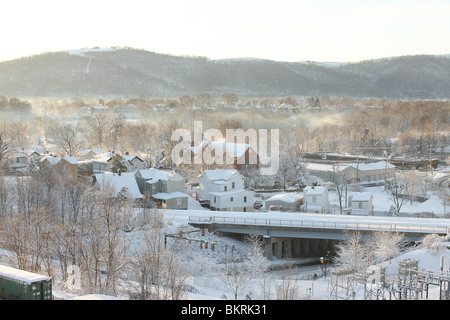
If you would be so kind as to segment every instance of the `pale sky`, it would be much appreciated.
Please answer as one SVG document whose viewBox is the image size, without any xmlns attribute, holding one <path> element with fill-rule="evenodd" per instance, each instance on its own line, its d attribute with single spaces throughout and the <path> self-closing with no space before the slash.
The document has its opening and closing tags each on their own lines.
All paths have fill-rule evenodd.
<svg viewBox="0 0 450 320">
<path fill-rule="evenodd" d="M 249 57 L 285 61 L 303 61 L 346 62 L 404 55 L 425 54 L 450 54 L 450 0 L 317 0 L 313 1 L 295 0 L 164 0 L 157 1 L 151 0 L 15 0 L 0 2 L 0 61 L 51 51 L 61 51 L 82 48 L 124 46 L 177 55 L 202 56 L 215 59 Z"/>
</svg>

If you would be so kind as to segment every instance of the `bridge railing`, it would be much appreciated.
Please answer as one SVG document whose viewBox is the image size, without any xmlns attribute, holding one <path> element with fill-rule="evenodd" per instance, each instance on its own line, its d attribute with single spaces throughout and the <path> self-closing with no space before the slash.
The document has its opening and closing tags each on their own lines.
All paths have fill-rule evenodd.
<svg viewBox="0 0 450 320">
<path fill-rule="evenodd" d="M 446 234 L 450 229 L 450 227 L 446 226 L 422 225 L 402 223 L 356 222 L 330 221 L 309 220 L 307 219 L 298 220 L 263 218 L 246 218 L 219 216 L 210 217 L 190 216 L 189 221 L 190 223 L 213 224 L 228 224 L 254 226 L 293 227 L 347 230 L 374 231 L 408 232 Z"/>
</svg>

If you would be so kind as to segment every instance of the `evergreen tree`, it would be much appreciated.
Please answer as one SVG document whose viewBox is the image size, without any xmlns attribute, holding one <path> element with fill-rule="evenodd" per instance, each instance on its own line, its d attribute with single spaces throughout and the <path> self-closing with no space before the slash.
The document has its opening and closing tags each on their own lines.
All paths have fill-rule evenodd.
<svg viewBox="0 0 450 320">
<path fill-rule="evenodd" d="M 121 172 L 127 172 L 126 161 L 122 156 L 118 154 L 114 154 L 111 159 L 109 167 L 110 171 L 114 173 L 118 173 L 120 169 Z"/>
</svg>

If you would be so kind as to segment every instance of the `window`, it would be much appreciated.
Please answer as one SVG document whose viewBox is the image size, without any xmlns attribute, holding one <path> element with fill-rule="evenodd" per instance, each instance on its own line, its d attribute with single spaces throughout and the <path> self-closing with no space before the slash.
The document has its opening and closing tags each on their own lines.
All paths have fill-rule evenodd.
<svg viewBox="0 0 450 320">
<path fill-rule="evenodd" d="M 312 203 L 315 204 L 316 202 L 316 196 L 313 196 L 312 199 Z"/>
<path fill-rule="evenodd" d="M 232 187 L 234 190 L 235 186 L 235 182 L 232 182 Z"/>
<path fill-rule="evenodd" d="M 181 205 L 182 203 L 182 199 L 181 198 L 177 198 L 177 205 Z"/>
<path fill-rule="evenodd" d="M 227 191 L 227 186 L 224 186 L 224 191 Z"/>
<path fill-rule="evenodd" d="M 244 202 L 247 202 L 247 198 L 248 197 L 244 196 Z"/>
<path fill-rule="evenodd" d="M 216 197 L 214 197 L 214 203 L 216 203 Z"/>
<path fill-rule="evenodd" d="M 359 204 L 359 209 L 362 209 L 363 208 L 363 204 L 364 203 L 360 202 L 359 202 L 358 206 Z"/>
<path fill-rule="evenodd" d="M 230 202 L 233 202 L 233 197 L 230 197 Z"/>
</svg>

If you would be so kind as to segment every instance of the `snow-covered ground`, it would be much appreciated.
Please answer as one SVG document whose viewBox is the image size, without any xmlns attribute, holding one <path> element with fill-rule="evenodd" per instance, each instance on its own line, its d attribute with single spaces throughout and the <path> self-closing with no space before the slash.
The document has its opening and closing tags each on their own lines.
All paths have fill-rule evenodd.
<svg viewBox="0 0 450 320">
<path fill-rule="evenodd" d="M 323 277 L 323 265 L 319 264 L 316 258 L 303 258 L 291 261 L 275 258 L 271 261 L 267 261 L 273 270 L 267 271 L 266 284 L 266 297 L 261 288 L 264 278 L 254 278 L 237 297 L 241 300 L 249 299 L 256 300 L 266 299 L 268 294 L 272 299 L 277 299 L 277 288 L 282 287 L 283 282 L 288 283 L 298 299 L 327 300 L 332 299 L 333 280 L 330 275 Z M 206 239 L 211 242 L 216 242 L 216 251 L 202 249 L 203 258 L 202 272 L 193 274 L 185 282 L 191 288 L 183 297 L 187 300 L 234 300 L 233 294 L 226 287 L 224 281 L 219 278 L 218 271 L 214 266 L 226 254 L 230 255 L 232 245 L 236 247 L 236 252 L 244 250 L 245 246 L 243 242 L 231 237 L 219 237 L 213 234 L 207 234 Z M 419 261 L 419 269 L 429 270 L 439 272 L 442 258 L 444 272 L 450 272 L 450 250 L 444 247 L 432 253 L 424 247 L 418 246 L 407 251 L 389 261 L 381 263 L 386 269 L 386 274 L 389 279 L 393 279 L 398 275 L 399 262 L 408 259 L 415 259 Z M 186 230 L 193 229 L 189 224 L 189 216 L 201 216 L 222 215 L 227 214 L 237 216 L 242 215 L 255 216 L 255 215 L 287 218 L 301 215 L 301 213 L 261 212 L 248 213 L 232 212 L 212 212 L 205 208 L 201 207 L 197 201 L 189 196 L 189 210 L 163 210 L 165 219 L 169 224 L 168 233 L 175 233 L 181 229 Z M 388 196 L 384 192 L 382 187 L 378 188 L 365 188 L 374 193 L 374 205 L 377 210 L 382 211 L 390 207 Z M 360 284 L 354 286 L 352 299 L 359 300 L 364 300 L 364 286 Z M 142 240 L 138 229 L 126 234 L 132 239 L 132 246 L 139 246 Z M 439 286 L 429 286 L 428 299 L 433 300 L 439 300 Z M 77 297 L 72 294 L 54 290 L 55 297 L 62 299 L 70 299 Z M 413 211 L 423 207 L 425 202 L 421 204 L 414 202 L 412 206 L 408 203 L 404 208 Z M 435 212 L 440 212 L 439 201 L 435 200 Z M 331 191 L 330 196 L 330 202 L 336 201 L 335 196 Z M 403 219 L 400 217 L 384 217 L 385 219 Z M 292 262 L 296 265 L 290 269 L 286 268 Z M 200 237 L 200 233 L 193 233 L 192 237 Z M 125 291 L 122 296 L 125 300 L 128 296 Z M 431 202 L 426 211 L 433 206 Z M 223 251 L 224 247 L 228 247 L 228 251 Z M 424 218 L 416 218 L 417 222 Z M 328 271 L 332 267 L 328 264 Z M 448 241 L 446 247 L 450 247 Z M 383 217 L 376 217 L 381 220 Z M 345 281 L 343 277 L 340 281 Z M 425 299 L 424 295 L 421 299 Z"/>
<path fill-rule="evenodd" d="M 276 285 L 280 286 L 283 280 L 290 279 L 290 285 L 296 290 L 298 299 L 328 300 L 332 299 L 331 290 L 333 285 L 329 273 L 327 278 L 323 276 L 323 264 L 312 264 L 312 258 L 303 258 L 292 261 L 274 258 L 269 264 L 276 269 L 269 272 L 271 283 L 269 291 L 273 298 L 276 299 Z M 450 272 L 450 250 L 445 248 L 432 252 L 422 246 L 410 249 L 399 256 L 380 264 L 386 267 L 386 277 L 393 280 L 398 274 L 399 262 L 408 259 L 417 259 L 419 263 L 419 269 L 429 270 L 439 272 L 441 260 L 443 256 L 443 268 L 445 272 Z M 214 269 L 206 265 L 205 270 L 202 274 L 189 277 L 187 283 L 193 289 L 185 295 L 185 299 L 196 300 L 234 299 L 232 295 L 227 290 Z M 179 210 L 165 210 L 165 218 L 169 221 L 173 232 L 188 227 L 189 216 L 193 215 L 206 217 L 225 213 L 212 212 L 200 206 L 194 199 L 189 198 L 189 210 L 185 211 Z M 261 288 L 262 278 L 254 280 L 239 294 L 238 299 L 264 299 Z M 209 234 L 211 241 L 217 241 L 222 248 L 226 243 L 230 249 L 233 243 L 237 249 L 243 249 L 244 244 L 234 238 L 224 237 L 216 237 Z M 246 215 L 265 215 L 291 217 L 299 213 L 289 213 L 273 212 L 267 213 L 258 212 L 254 213 L 246 213 Z M 439 287 L 429 286 L 428 299 L 433 300 L 439 299 Z M 353 299 L 358 300 L 364 299 L 364 288 L 361 284 L 354 287 L 355 294 Z M 291 269 L 278 267 L 287 265 L 291 262 L 298 264 Z M 216 250 L 216 252 L 209 251 L 209 255 L 218 254 L 223 254 L 223 250 Z M 403 219 L 400 217 L 386 217 L 386 219 Z M 231 215 L 237 215 L 245 213 L 229 213 Z M 376 196 L 382 198 L 382 193 Z M 418 222 L 423 218 L 417 218 Z"/>
<path fill-rule="evenodd" d="M 331 291 L 332 283 L 330 277 L 323 277 L 322 269 L 322 265 L 318 264 L 310 265 L 311 259 L 305 258 L 296 260 L 301 264 L 293 268 L 290 277 L 292 286 L 295 286 L 298 293 L 298 298 L 302 299 L 325 300 L 331 299 Z M 441 257 L 442 256 L 444 260 L 444 271 L 450 271 L 450 250 L 444 249 L 431 253 L 426 249 L 419 246 L 404 253 L 390 261 L 387 261 L 380 264 L 386 267 L 386 275 L 390 278 L 395 277 L 398 273 L 399 266 L 398 262 L 407 259 L 417 259 L 419 262 L 419 269 L 424 269 L 439 272 Z M 188 284 L 192 286 L 195 292 L 187 294 L 186 299 L 201 299 L 205 300 L 216 299 L 231 299 L 233 298 L 225 288 L 223 282 L 218 278 L 216 274 L 211 274 L 206 271 L 204 275 L 189 278 Z M 174 229 L 188 224 L 188 219 L 191 214 L 209 216 L 211 212 L 196 205 L 195 201 L 190 202 L 195 209 L 194 213 L 189 211 L 184 212 L 173 210 L 167 210 L 165 216 L 170 220 Z M 239 296 L 240 299 L 245 299 L 249 297 L 253 299 L 265 299 L 262 295 L 260 287 L 262 279 L 255 279 Z M 271 292 L 275 297 L 275 285 L 287 277 L 289 270 L 285 270 L 268 271 L 273 280 Z M 435 300 L 439 299 L 439 287 L 430 285 L 428 299 Z M 354 299 L 364 299 L 364 286 L 355 286 L 355 294 Z M 229 244 L 243 245 L 233 238 L 221 237 L 217 240 Z M 276 258 L 269 263 L 273 266 L 286 265 L 288 261 Z M 301 265 L 302 261 L 306 265 Z M 317 275 L 316 279 L 313 275 Z"/>
</svg>

